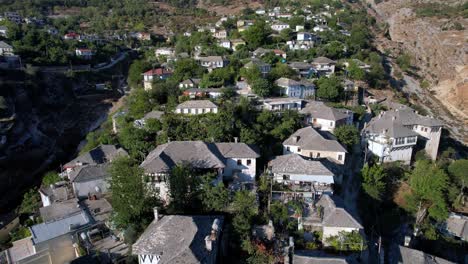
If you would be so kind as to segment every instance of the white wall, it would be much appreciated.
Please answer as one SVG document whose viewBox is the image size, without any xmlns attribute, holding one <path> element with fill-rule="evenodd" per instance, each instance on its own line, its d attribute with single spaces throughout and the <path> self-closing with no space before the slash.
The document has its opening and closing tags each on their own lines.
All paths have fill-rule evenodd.
<svg viewBox="0 0 468 264">
<path fill-rule="evenodd" d="M 41 192 L 40 191 L 41 200 L 44 208 L 45 207 L 51 205 L 51 202 L 50 197 L 49 197 L 45 195 Z"/>
<path fill-rule="evenodd" d="M 327 240 L 325 239 L 331 236 L 336 236 L 340 233 L 339 232 L 345 231 L 346 232 L 359 231 L 359 229 L 355 228 L 336 227 L 328 227 L 324 226 L 323 229 L 323 241 Z"/>
<path fill-rule="evenodd" d="M 215 108 L 204 108 L 206 109 L 200 108 L 192 108 L 190 109 L 186 108 L 180 109 L 182 108 L 177 108 L 175 112 L 179 114 L 198 114 L 214 113 L 218 113 L 218 109 L 217 107 Z M 204 109 L 204 113 L 203 112 Z"/>
<path fill-rule="evenodd" d="M 299 147 L 297 146 L 285 145 L 283 147 L 283 152 L 284 156 L 286 154 L 295 153 L 307 158 L 323 158 L 327 157 L 335 160 L 336 163 L 340 164 L 344 164 L 346 159 L 346 154 L 345 152 L 325 151 L 319 150 L 301 149 L 299 152 Z M 338 159 L 341 154 L 341 160 Z M 289 150 L 287 149 L 289 146 Z"/>
<path fill-rule="evenodd" d="M 307 175 L 293 174 L 279 173 L 275 173 L 274 176 L 275 181 L 281 183 L 285 180 L 283 180 L 283 175 L 289 175 L 289 181 L 306 182 L 315 182 L 325 184 L 333 184 L 334 182 L 334 178 L 333 176 L 323 175 Z"/>
<path fill-rule="evenodd" d="M 225 166 L 223 175 L 228 177 L 232 177 L 233 171 L 237 170 L 240 171 L 239 176 L 241 181 L 255 181 L 256 169 L 256 159 L 254 158 L 228 158 L 226 161 L 226 168 Z M 237 160 L 241 160 L 241 165 L 237 165 Z M 251 165 L 247 165 L 247 160 L 251 160 Z"/>
</svg>

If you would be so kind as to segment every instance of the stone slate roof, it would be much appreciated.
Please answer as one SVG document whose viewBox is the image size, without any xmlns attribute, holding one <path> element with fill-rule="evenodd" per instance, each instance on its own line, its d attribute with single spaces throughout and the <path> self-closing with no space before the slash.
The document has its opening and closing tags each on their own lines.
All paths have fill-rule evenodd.
<svg viewBox="0 0 468 264">
<path fill-rule="evenodd" d="M 191 78 L 188 79 L 183 81 L 179 84 L 190 85 L 188 84 L 198 85 L 200 83 L 201 79 Z"/>
<path fill-rule="evenodd" d="M 334 138 L 327 138 L 323 135 L 313 128 L 309 126 L 298 130 L 294 133 L 287 139 L 283 143 L 283 145 L 299 146 L 304 150 L 334 151 L 335 152 L 347 152 L 345 148 Z M 296 142 L 295 138 L 299 139 Z"/>
<path fill-rule="evenodd" d="M 207 251 L 205 247 L 205 237 L 211 235 L 212 226 L 215 219 L 219 219 L 220 223 L 219 226 L 222 227 L 223 223 L 223 216 L 194 216 L 172 215 L 167 215 L 158 220 L 151 223 L 133 246 L 132 254 L 141 255 L 156 255 L 161 256 L 160 263 L 188 264 L 197 263 L 203 263 L 210 264 L 216 261 L 213 256 L 217 254 L 217 248 L 219 244 L 219 235 L 213 243 L 212 251 Z"/>
<path fill-rule="evenodd" d="M 298 250 L 297 249 L 294 253 L 293 258 L 293 262 L 291 263 L 298 264 L 345 264 L 358 263 L 356 262 L 351 260 L 347 260 L 347 259 L 343 257 L 333 256 L 327 255 L 327 254 L 320 251 Z"/>
<path fill-rule="evenodd" d="M 70 228 L 75 229 L 86 225 L 92 223 L 90 218 L 84 211 L 80 211 L 82 212 L 58 220 L 46 223 L 37 224 L 30 227 L 33 243 L 35 244 L 43 242 L 71 232 Z"/>
<path fill-rule="evenodd" d="M 352 111 L 345 109 L 339 109 L 327 106 L 322 102 L 315 101 L 311 101 L 307 103 L 307 105 L 299 112 L 303 114 L 309 115 L 314 118 L 316 118 L 335 121 L 341 120 L 347 118 L 351 113 L 352 115 Z"/>
<path fill-rule="evenodd" d="M 244 143 L 214 143 L 215 148 L 216 147 L 224 158 L 259 158 L 260 156 L 253 148 L 253 147 L 248 145 Z"/>
<path fill-rule="evenodd" d="M 275 82 L 278 86 L 287 87 L 289 86 L 300 85 L 300 82 L 296 81 L 295 80 L 283 77 L 282 77 L 275 81 Z"/>
<path fill-rule="evenodd" d="M 418 134 L 410 129 L 413 125 L 420 125 L 428 127 L 438 127 L 443 125 L 443 123 L 436 119 L 430 117 L 422 116 L 416 113 L 413 109 L 409 108 L 400 108 L 380 113 L 382 114 L 373 118 L 366 127 L 365 131 L 372 133 L 381 134 L 385 134 L 390 137 L 394 138 L 403 137 L 413 136 L 417 136 Z"/>
<path fill-rule="evenodd" d="M 319 57 L 315 58 L 312 62 L 312 64 L 336 64 L 336 61 L 334 61 L 326 57 Z"/>
<path fill-rule="evenodd" d="M 219 61 L 223 62 L 224 60 L 225 59 L 221 56 L 209 56 L 205 57 L 199 57 L 199 60 L 205 62 L 221 62 Z"/>
<path fill-rule="evenodd" d="M 62 219 L 67 217 L 78 213 L 82 210 L 79 206 L 78 201 L 77 199 L 71 199 L 66 201 L 54 203 L 48 206 L 44 207 L 42 207 L 39 209 L 41 217 L 44 222 L 50 222 L 56 220 Z"/>
<path fill-rule="evenodd" d="M 115 145 L 101 145 L 81 155 L 69 162 L 64 165 L 64 167 L 69 168 L 75 167 L 80 161 L 84 165 L 100 164 L 105 163 L 115 158 L 120 155 L 127 156 L 129 155 L 123 148 L 119 148 Z"/>
<path fill-rule="evenodd" d="M 148 113 L 143 117 L 144 120 L 151 119 L 155 119 L 160 120 L 161 118 L 164 114 L 164 112 L 160 111 L 152 111 Z"/>
<path fill-rule="evenodd" d="M 357 228 L 361 229 L 363 228 L 361 224 L 344 208 L 344 203 L 342 199 L 337 196 L 332 197 L 327 194 L 323 194 L 317 203 L 317 206 L 323 206 L 323 216 L 322 225 L 326 227 L 334 227 L 353 228 Z"/>
<path fill-rule="evenodd" d="M 175 165 L 183 163 L 187 163 L 196 168 L 204 169 L 225 168 L 225 158 L 257 158 L 259 157 L 258 153 L 245 143 L 207 143 L 200 141 L 174 141 L 159 146 L 149 154 L 140 166 L 144 169 L 146 173 L 165 173 L 170 171 Z"/>
<path fill-rule="evenodd" d="M 0 41 L 0 48 L 5 49 L 12 49 L 12 46 L 8 44 L 3 41 Z"/>
<path fill-rule="evenodd" d="M 313 67 L 312 66 L 310 63 L 306 62 L 291 62 L 288 64 L 291 68 L 301 70 L 309 70 Z"/>
<path fill-rule="evenodd" d="M 177 109 L 183 109 L 192 108 L 190 109 L 197 108 L 217 108 L 217 105 L 212 102 L 209 100 L 190 100 L 182 103 L 177 106 Z"/>
<path fill-rule="evenodd" d="M 276 158 L 269 162 L 269 167 L 270 165 L 272 173 L 301 174 L 319 176 L 333 176 L 334 174 L 323 165 L 320 161 L 308 160 L 297 154 L 289 154 L 287 155 L 277 156 Z"/>
<path fill-rule="evenodd" d="M 461 238 L 465 240 L 466 241 L 468 241 L 468 217 L 462 215 L 452 214 L 451 214 L 447 220 L 445 221 L 447 231 L 451 234 Z"/>
<path fill-rule="evenodd" d="M 69 178 L 71 182 L 86 182 L 101 179 L 105 179 L 109 177 L 110 177 L 108 171 L 108 164 L 97 164 L 99 165 L 95 165 L 81 166 L 76 168 L 71 172 L 69 174 Z"/>
<path fill-rule="evenodd" d="M 257 58 L 253 58 L 249 60 L 251 61 L 249 62 L 244 66 L 247 68 L 252 68 L 254 65 L 258 67 L 262 67 L 269 66 L 269 64 L 264 62 L 261 60 Z"/>
<path fill-rule="evenodd" d="M 67 182 L 63 181 L 55 183 L 51 186 L 42 186 L 39 190 L 39 192 L 48 197 L 51 201 L 55 201 L 59 200 L 63 201 L 68 199 L 70 192 L 67 185 Z"/>
<path fill-rule="evenodd" d="M 392 262 L 392 261 L 388 262 L 391 264 L 399 263 L 406 264 L 454 264 L 456 263 L 425 253 L 425 252 L 409 248 L 403 246 L 399 246 L 399 255 L 400 258 L 397 263 L 397 261 Z"/>
</svg>

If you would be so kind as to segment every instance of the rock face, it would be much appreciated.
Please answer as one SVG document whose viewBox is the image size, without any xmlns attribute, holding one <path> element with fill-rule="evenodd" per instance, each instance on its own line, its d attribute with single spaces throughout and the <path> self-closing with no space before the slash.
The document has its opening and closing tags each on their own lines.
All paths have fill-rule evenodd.
<svg viewBox="0 0 468 264">
<path fill-rule="evenodd" d="M 442 1 L 432 0 L 401 0 L 381 1 L 377 4 L 372 0 L 366 0 L 378 14 L 379 18 L 388 24 L 388 32 L 392 41 L 404 52 L 410 54 L 413 58 L 413 64 L 419 69 L 417 74 L 432 84 L 430 89 L 434 95 L 455 117 L 468 124 L 468 96 L 467 92 L 468 74 L 468 20 L 461 17 L 446 18 L 428 17 L 418 17 L 415 12 L 418 5 L 426 3 L 442 3 L 448 5 L 457 5 L 465 2 L 461 0 L 446 0 Z M 463 30 L 449 30 L 454 23 L 460 23 L 465 29 Z"/>
<path fill-rule="evenodd" d="M 38 73 L 33 77 L 27 75 L 23 72 L 13 72 L 0 72 L 0 94 L 7 103 L 8 109 L 3 110 L 0 119 L 0 203 L 1 212 L 12 208 L 19 203 L 23 191 L 40 182 L 37 174 L 43 170 L 58 167 L 62 161 L 73 155 L 79 143 L 96 121 L 105 116 L 110 104 L 103 103 L 102 99 L 111 95 L 101 95 L 96 98 L 80 98 L 75 94 L 87 86 L 85 77 L 79 77 L 69 78 L 61 74 L 44 74 Z"/>
</svg>

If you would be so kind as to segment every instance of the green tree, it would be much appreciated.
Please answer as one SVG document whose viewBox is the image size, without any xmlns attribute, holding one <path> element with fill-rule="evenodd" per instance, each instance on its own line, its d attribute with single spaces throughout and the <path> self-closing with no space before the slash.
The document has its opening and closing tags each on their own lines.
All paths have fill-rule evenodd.
<svg viewBox="0 0 468 264">
<path fill-rule="evenodd" d="M 143 79 L 141 75 L 148 66 L 143 60 L 135 60 L 130 66 L 128 76 L 128 80 L 130 85 L 134 86 L 142 83 L 142 79 Z"/>
<path fill-rule="evenodd" d="M 272 87 L 271 83 L 268 80 L 261 78 L 258 79 L 252 82 L 251 87 L 253 92 L 258 95 L 258 96 L 263 97 L 269 96 L 272 92 Z"/>
<path fill-rule="evenodd" d="M 384 180 L 386 176 L 385 171 L 383 167 L 378 165 L 374 165 L 370 167 L 367 163 L 361 171 L 362 181 L 362 186 L 365 192 L 371 197 L 376 200 L 380 201 L 384 195 L 385 189 L 385 184 Z"/>
<path fill-rule="evenodd" d="M 150 101 L 150 98 L 148 93 L 142 89 L 134 89 L 131 94 L 126 100 L 127 100 L 127 105 L 129 109 L 129 115 L 134 118 L 137 119 L 143 117 L 145 113 L 152 109 L 152 105 Z"/>
<path fill-rule="evenodd" d="M 409 181 L 412 192 L 407 198 L 408 205 L 411 210 L 417 213 L 417 225 L 425 218 L 426 210 L 430 218 L 439 221 L 444 221 L 448 216 L 448 208 L 445 199 L 445 195 L 448 178 L 446 173 L 436 165 L 427 160 L 421 160 L 416 162 L 413 170 L 409 176 Z"/>
<path fill-rule="evenodd" d="M 337 101 L 341 96 L 343 91 L 343 87 L 340 79 L 334 76 L 329 77 L 331 78 L 323 77 L 321 77 L 317 82 L 318 85 L 317 96 L 324 99 L 331 101 Z"/>
<path fill-rule="evenodd" d="M 247 43 L 247 45 L 250 49 L 254 49 L 260 47 L 267 42 L 267 38 L 271 32 L 271 30 L 266 24 L 264 20 L 257 20 L 255 23 L 242 33 L 244 38 Z"/>
<path fill-rule="evenodd" d="M 353 145 L 359 143 L 360 136 L 359 135 L 359 131 L 355 126 L 351 125 L 342 125 L 344 126 L 339 126 L 334 129 L 334 133 L 338 141 L 349 149 L 351 149 Z"/>
<path fill-rule="evenodd" d="M 349 65 L 347 69 L 348 73 L 349 73 L 349 77 L 353 79 L 354 80 L 364 80 L 365 78 L 365 71 L 359 67 L 359 66 L 355 61 L 351 60 L 350 62 L 349 60 Z"/>
<path fill-rule="evenodd" d="M 286 64 L 278 63 L 271 71 L 269 74 L 269 78 L 273 79 L 274 80 L 278 79 L 282 77 L 289 78 L 293 78 L 297 76 L 297 72 L 291 68 Z"/>
<path fill-rule="evenodd" d="M 220 182 L 213 186 L 213 179 L 212 175 L 208 175 L 207 178 L 201 188 L 201 192 L 200 199 L 202 201 L 202 205 L 208 210 L 206 211 L 212 211 L 221 212 L 225 209 L 228 204 L 229 200 L 229 194 L 227 189 L 222 182 Z"/>
<path fill-rule="evenodd" d="M 450 175 L 452 180 L 459 189 L 459 193 L 454 203 L 455 207 L 459 207 L 463 205 L 463 203 L 465 196 L 465 189 L 467 188 L 468 182 L 468 159 L 460 159 L 462 160 L 457 160 L 450 164 L 448 168 L 448 171 Z"/>
<path fill-rule="evenodd" d="M 177 213 L 178 211 L 182 212 L 189 208 L 189 206 L 193 204 L 197 188 L 198 190 L 199 181 L 190 166 L 186 164 L 179 164 L 173 168 L 172 168 L 170 176 L 168 178 L 169 185 L 169 189 L 171 201 L 170 205 Z"/>
<path fill-rule="evenodd" d="M 270 207 L 270 215 L 272 219 L 273 223 L 278 224 L 285 224 L 288 219 L 288 209 L 283 203 L 276 201 L 277 202 L 273 202 Z"/>
<path fill-rule="evenodd" d="M 41 205 L 40 202 L 40 197 L 38 191 L 34 188 L 29 190 L 23 195 L 23 199 L 21 204 L 19 208 L 19 213 L 22 214 L 32 215 L 37 213 Z"/>
<path fill-rule="evenodd" d="M 134 127 L 132 122 L 130 122 L 122 125 L 118 134 L 119 143 L 126 149 L 129 151 L 130 156 L 139 159 L 143 159 L 153 146 L 152 142 L 148 142 L 149 132 L 144 129 L 139 129 Z"/>
<path fill-rule="evenodd" d="M 55 183 L 60 181 L 62 180 L 58 174 L 57 172 L 53 171 L 48 171 L 43 177 L 42 182 L 42 186 L 48 186 Z"/>
<path fill-rule="evenodd" d="M 365 242 L 359 232 L 355 231 L 350 232 L 342 231 L 340 232 L 339 232 L 337 236 L 333 236 L 326 238 L 326 242 L 330 245 L 330 247 L 337 251 L 359 251 L 363 250 L 367 247 L 366 246 Z"/>
<path fill-rule="evenodd" d="M 147 203 L 146 193 L 143 178 L 143 171 L 133 159 L 126 157 L 119 157 L 110 164 L 109 171 L 111 177 L 110 182 L 110 189 L 112 205 L 114 213 L 113 216 L 113 220 L 118 228 L 125 228 L 129 225 L 133 224 L 142 220 L 143 215 L 147 212 L 150 207 Z"/>
<path fill-rule="evenodd" d="M 240 191 L 236 192 L 232 206 L 234 210 L 234 216 L 233 223 L 234 229 L 237 234 L 242 237 L 246 237 L 250 232 L 251 226 L 251 222 L 253 218 L 257 213 L 256 199 L 255 195 L 248 191 Z"/>
<path fill-rule="evenodd" d="M 401 69 L 401 70 L 406 72 L 410 69 L 411 65 L 411 60 L 412 60 L 410 55 L 408 54 L 403 54 L 399 56 L 398 55 L 396 62 L 397 60 L 397 63 Z"/>
<path fill-rule="evenodd" d="M 178 81 L 182 81 L 189 78 L 201 78 L 206 70 L 198 64 L 194 59 L 180 59 L 175 62 L 174 68 L 174 73 L 172 77 L 174 79 Z"/>
</svg>

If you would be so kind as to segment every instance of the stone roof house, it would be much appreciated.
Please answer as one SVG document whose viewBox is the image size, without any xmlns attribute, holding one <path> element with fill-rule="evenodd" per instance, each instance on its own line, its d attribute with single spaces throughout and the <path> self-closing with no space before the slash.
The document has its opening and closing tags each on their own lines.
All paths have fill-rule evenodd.
<svg viewBox="0 0 468 264">
<path fill-rule="evenodd" d="M 311 64 L 312 64 L 313 68 L 318 75 L 321 76 L 326 76 L 328 77 L 335 72 L 335 67 L 336 63 L 337 62 L 325 57 L 318 57 L 313 60 Z"/>
<path fill-rule="evenodd" d="M 282 77 L 274 82 L 279 88 L 280 86 L 280 94 L 283 95 L 290 97 L 300 98 L 302 99 L 314 96 L 315 94 L 315 85 L 311 82 L 306 80 L 298 81 L 297 81 L 287 78 Z"/>
<path fill-rule="evenodd" d="M 109 162 L 121 155 L 128 156 L 128 153 L 123 149 L 115 145 L 101 145 L 87 152 L 80 155 L 63 166 L 65 169 L 70 170 L 76 167 L 88 165 L 92 165 L 101 164 Z"/>
<path fill-rule="evenodd" d="M 322 102 L 314 101 L 309 101 L 305 107 L 299 113 L 306 115 L 306 122 L 314 127 L 319 129 L 323 131 L 328 131 L 333 132 L 334 129 L 342 125 L 353 125 L 353 112 L 347 109 L 341 109 L 330 107 L 326 105 Z"/>
<path fill-rule="evenodd" d="M 322 134 L 312 127 L 309 126 L 298 130 L 283 142 L 283 154 L 295 153 L 308 158 L 328 158 L 338 164 L 345 164 L 345 158 L 346 150 L 332 135 L 324 133 Z"/>
<path fill-rule="evenodd" d="M 196 216 L 174 215 L 168 215 L 158 219 L 157 213 L 155 213 L 155 218 L 136 242 L 132 246 L 134 255 L 138 255 L 139 263 L 174 263 L 195 264 L 199 263 L 208 264 L 217 264 L 221 249 L 223 218 L 222 216 Z"/>
<path fill-rule="evenodd" d="M 402 246 L 398 247 L 397 259 L 392 258 L 388 263 L 391 264 L 454 264 L 456 263 L 441 258 L 436 256 L 431 255 L 421 251 Z"/>
<path fill-rule="evenodd" d="M 180 114 L 199 114 L 214 113 L 218 113 L 218 106 L 209 100 L 191 100 L 183 102 L 176 107 L 175 113 Z"/>
</svg>

